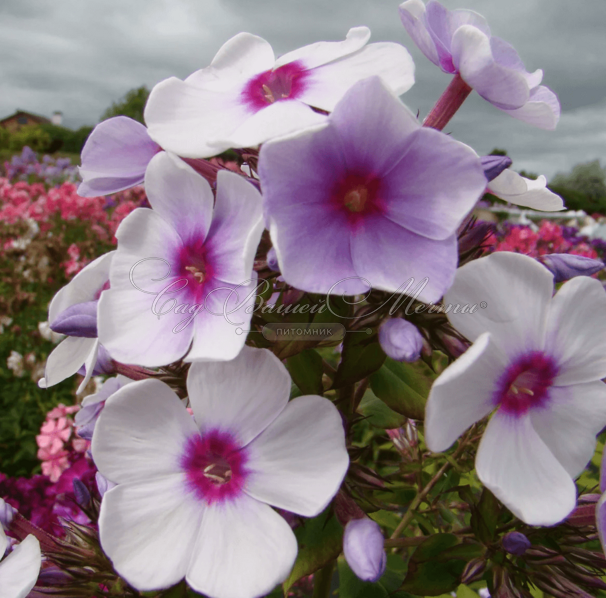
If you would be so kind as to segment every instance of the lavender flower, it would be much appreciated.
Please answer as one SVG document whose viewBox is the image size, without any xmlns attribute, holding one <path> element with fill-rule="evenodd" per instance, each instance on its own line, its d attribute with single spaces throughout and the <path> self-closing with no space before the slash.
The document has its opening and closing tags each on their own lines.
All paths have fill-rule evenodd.
<svg viewBox="0 0 606 598">
<path fill-rule="evenodd" d="M 343 540 L 343 547 L 344 555 L 353 572 L 363 581 L 376 582 L 384 573 L 386 566 L 386 553 L 384 547 L 384 538 L 380 526 L 368 517 L 353 519 L 346 524 Z"/>
<path fill-rule="evenodd" d="M 415 325 L 401 318 L 393 318 L 384 322 L 379 331 L 379 341 L 383 349 L 388 356 L 397 361 L 412 362 L 417 360 L 420 356 L 423 345 L 423 337 Z"/>
<path fill-rule="evenodd" d="M 548 254 L 540 257 L 539 260 L 554 276 L 554 281 L 557 283 L 566 281 L 577 276 L 590 276 L 602 270 L 605 266 L 601 260 L 594 259 L 583 256 L 571 254 Z"/>
</svg>

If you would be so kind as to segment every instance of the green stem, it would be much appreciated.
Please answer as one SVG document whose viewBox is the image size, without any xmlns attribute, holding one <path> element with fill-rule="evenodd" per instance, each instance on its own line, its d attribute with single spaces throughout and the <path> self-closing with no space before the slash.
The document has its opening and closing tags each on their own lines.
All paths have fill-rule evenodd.
<svg viewBox="0 0 606 598">
<path fill-rule="evenodd" d="M 313 598 L 329 598 L 330 596 L 331 585 L 335 561 L 333 560 L 314 574 L 314 583 Z"/>
</svg>

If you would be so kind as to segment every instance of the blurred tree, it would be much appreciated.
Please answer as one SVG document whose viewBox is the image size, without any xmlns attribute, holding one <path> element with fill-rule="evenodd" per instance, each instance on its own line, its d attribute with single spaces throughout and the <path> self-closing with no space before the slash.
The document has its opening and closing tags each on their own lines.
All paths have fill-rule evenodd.
<svg viewBox="0 0 606 598">
<path fill-rule="evenodd" d="M 552 180 L 552 186 L 563 188 L 581 193 L 593 204 L 602 204 L 606 203 L 606 168 L 602 167 L 599 160 L 596 160 L 584 163 L 577 164 L 569 174 L 558 173 Z"/>
<path fill-rule="evenodd" d="M 143 113 L 146 102 L 150 92 L 145 85 L 140 87 L 129 90 L 122 99 L 116 102 L 112 103 L 111 107 L 106 110 L 101 119 L 102 121 L 116 116 L 123 115 L 138 121 L 144 124 Z"/>
<path fill-rule="evenodd" d="M 20 151 L 24 146 L 28 146 L 33 150 L 37 152 L 46 151 L 52 141 L 51 136 L 38 125 L 28 125 L 11 134 L 9 140 L 9 149 L 13 151 Z"/>
<path fill-rule="evenodd" d="M 490 153 L 489 155 L 503 156 L 507 156 L 508 155 L 506 150 L 499 148 L 494 148 Z"/>
</svg>

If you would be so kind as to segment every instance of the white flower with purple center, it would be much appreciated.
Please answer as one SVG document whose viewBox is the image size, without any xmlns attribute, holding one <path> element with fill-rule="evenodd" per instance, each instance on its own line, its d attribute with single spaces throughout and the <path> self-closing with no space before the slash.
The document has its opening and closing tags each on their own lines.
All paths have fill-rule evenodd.
<svg viewBox="0 0 606 598">
<path fill-rule="evenodd" d="M 408 51 L 399 44 L 385 42 L 366 45 L 371 33 L 367 27 L 357 27 L 350 30 L 343 42 L 319 42 L 288 53 L 276 59 L 269 42 L 248 33 L 240 33 L 224 44 L 208 67 L 195 72 L 184 81 L 173 77 L 156 85 L 151 92 L 145 111 L 145 119 L 151 137 L 165 149 L 187 158 L 201 158 L 216 155 L 227 149 L 256 146 L 271 138 L 323 122 L 325 117 L 311 108 L 331 111 L 352 84 L 371 75 L 380 75 L 398 96 L 411 88 L 414 82 L 414 65 Z"/>
<path fill-rule="evenodd" d="M 4 558 L 3 558 L 8 546 L 8 540 L 0 523 L 0 598 L 26 598 L 36 583 L 41 567 L 41 554 L 39 541 L 33 535 L 29 535 Z"/>
<path fill-rule="evenodd" d="M 422 301 L 437 301 L 452 283 L 458 259 L 456 233 L 458 227 L 484 191 L 486 182 L 480 159 L 471 148 L 434 129 L 421 127 L 417 119 L 376 76 L 353 85 L 323 125 L 264 144 L 260 154 L 259 169 L 265 204 L 265 212 L 282 275 L 287 282 L 299 289 L 316 293 L 353 294 L 364 293 L 371 287 L 391 292 L 401 290 L 412 276 L 418 284 L 427 277 L 428 282 L 419 295 Z"/>
<path fill-rule="evenodd" d="M 84 378 L 77 390 L 77 394 L 83 391 L 93 374 L 109 373 L 111 369 L 111 361 L 108 354 L 97 338 L 97 309 L 100 297 L 109 286 L 109 277 L 110 265 L 116 252 L 112 251 L 98 258 L 86 266 L 64 287 L 55 295 L 49 307 L 49 322 L 51 330 L 67 336 L 49 355 L 45 368 L 45 376 L 37 382 L 41 388 L 51 387 L 73 375 L 84 367 Z"/>
<path fill-rule="evenodd" d="M 519 518 L 530 525 L 552 525 L 564 519 L 576 505 L 575 480 L 593 456 L 597 434 L 606 424 L 606 385 L 600 380 L 606 376 L 606 296 L 600 282 L 588 277 L 578 277 L 568 282 L 553 296 L 553 275 L 537 261 L 520 254 L 499 252 L 467 264 L 458 270 L 454 283 L 444 300 L 447 305 L 479 305 L 472 313 L 450 312 L 448 317 L 455 328 L 473 342 L 472 347 L 442 373 L 433 386 L 426 406 L 425 435 L 428 447 L 437 453 L 446 450 L 469 426 L 495 411 L 485 430 L 476 458 L 476 469 L 479 479 Z"/>
<path fill-rule="evenodd" d="M 82 181 L 78 188 L 78 196 L 91 197 L 115 193 L 143 183 L 146 169 L 151 159 L 162 149 L 149 137 L 146 127 L 134 120 L 124 116 L 118 116 L 104 121 L 96 126 L 85 143 L 81 156 L 82 165 L 78 168 Z"/>
<path fill-rule="evenodd" d="M 243 347 L 255 298 L 256 274 L 253 270 L 253 262 L 263 228 L 262 201 L 259 192 L 241 176 L 227 171 L 218 172 L 216 203 L 209 183 L 181 160 L 162 151 L 151 160 L 145 176 L 145 189 L 152 208 L 137 208 L 121 223 L 116 233 L 118 247 L 110 272 L 111 288 L 103 294 L 99 306 L 99 337 L 113 358 L 119 362 L 154 367 L 169 364 L 187 355 L 186 362 L 202 359 L 219 360 L 233 359 Z"/>
<path fill-rule="evenodd" d="M 104 494 L 99 522 L 101 545 L 120 575 L 140 591 L 156 590 L 174 585 L 184 578 L 193 589 L 212 598 L 253 598 L 264 595 L 288 576 L 297 554 L 297 541 L 288 523 L 272 507 L 284 509 L 310 518 L 320 513 L 336 494 L 349 465 L 341 416 L 331 402 L 319 396 L 302 396 L 288 402 L 291 380 L 284 366 L 270 351 L 245 347 L 234 361 L 223 363 L 194 363 L 188 373 L 187 390 L 194 417 L 190 416 L 175 393 L 161 381 L 147 380 L 127 385 L 109 398 L 95 428 L 92 445 L 94 460 L 103 476 L 118 485 Z"/>
<path fill-rule="evenodd" d="M 426 6 L 421 0 L 408 0 L 400 5 L 400 17 L 405 28 L 415 43 L 428 59 L 447 73 L 458 75 L 470 88 L 474 89 L 485 99 L 498 108 L 515 118 L 543 129 L 555 129 L 560 116 L 560 106 L 557 97 L 549 88 L 540 85 L 544 72 L 540 69 L 532 73 L 527 72 L 522 61 L 514 48 L 506 42 L 493 36 L 484 17 L 473 11 L 462 9 L 450 11 L 435 0 L 430 0 Z"/>
</svg>

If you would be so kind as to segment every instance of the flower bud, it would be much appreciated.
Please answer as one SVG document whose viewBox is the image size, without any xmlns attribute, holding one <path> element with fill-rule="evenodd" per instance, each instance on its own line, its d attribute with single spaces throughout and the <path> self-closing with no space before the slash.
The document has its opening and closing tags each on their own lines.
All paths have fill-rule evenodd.
<svg viewBox="0 0 606 598">
<path fill-rule="evenodd" d="M 386 567 L 386 557 L 383 534 L 378 524 L 369 518 L 365 518 L 351 520 L 345 528 L 343 540 L 343 547 L 345 559 L 356 576 L 364 581 L 375 582 L 382 576 Z"/>
<path fill-rule="evenodd" d="M 73 337 L 97 338 L 97 309 L 98 301 L 90 301 L 72 305 L 59 314 L 55 320 L 50 325 L 51 331 Z"/>
<path fill-rule="evenodd" d="M 383 323 L 379 330 L 379 342 L 384 352 L 391 358 L 397 361 L 414 362 L 419 358 L 423 347 L 423 337 L 417 328 L 409 322 L 401 318 L 392 318 Z"/>
<path fill-rule="evenodd" d="M 487 156 L 482 156 L 480 159 L 484 170 L 484 174 L 488 182 L 493 180 L 512 164 L 512 160 L 508 156 L 494 155 L 489 155 Z"/>
<path fill-rule="evenodd" d="M 531 543 L 525 535 L 519 532 L 514 531 L 506 534 L 502 539 L 503 548 L 509 553 L 517 556 L 521 556 L 525 553 L 527 549 L 531 547 Z"/>
<path fill-rule="evenodd" d="M 469 584 L 479 579 L 483 575 L 486 568 L 486 560 L 483 558 L 476 558 L 468 562 L 465 567 L 461 576 L 461 583 L 465 584 Z"/>
<path fill-rule="evenodd" d="M 277 256 L 275 249 L 272 246 L 268 251 L 266 259 L 267 265 L 272 271 L 276 272 L 280 272 Z"/>
<path fill-rule="evenodd" d="M 13 519 L 16 512 L 16 509 L 6 502 L 0 497 L 0 525 L 5 528 L 9 527 Z"/>
<path fill-rule="evenodd" d="M 577 276 L 589 276 L 598 272 L 603 269 L 605 265 L 602 261 L 583 256 L 568 254 L 561 254 L 555 253 L 540 257 L 539 260 L 554 276 L 554 282 L 559 283 L 570 279 Z"/>
<path fill-rule="evenodd" d="M 86 507 L 90 504 L 91 500 L 91 496 L 89 491 L 85 484 L 78 478 L 74 478 L 72 482 L 74 494 L 77 502 L 81 507 Z"/>
</svg>

